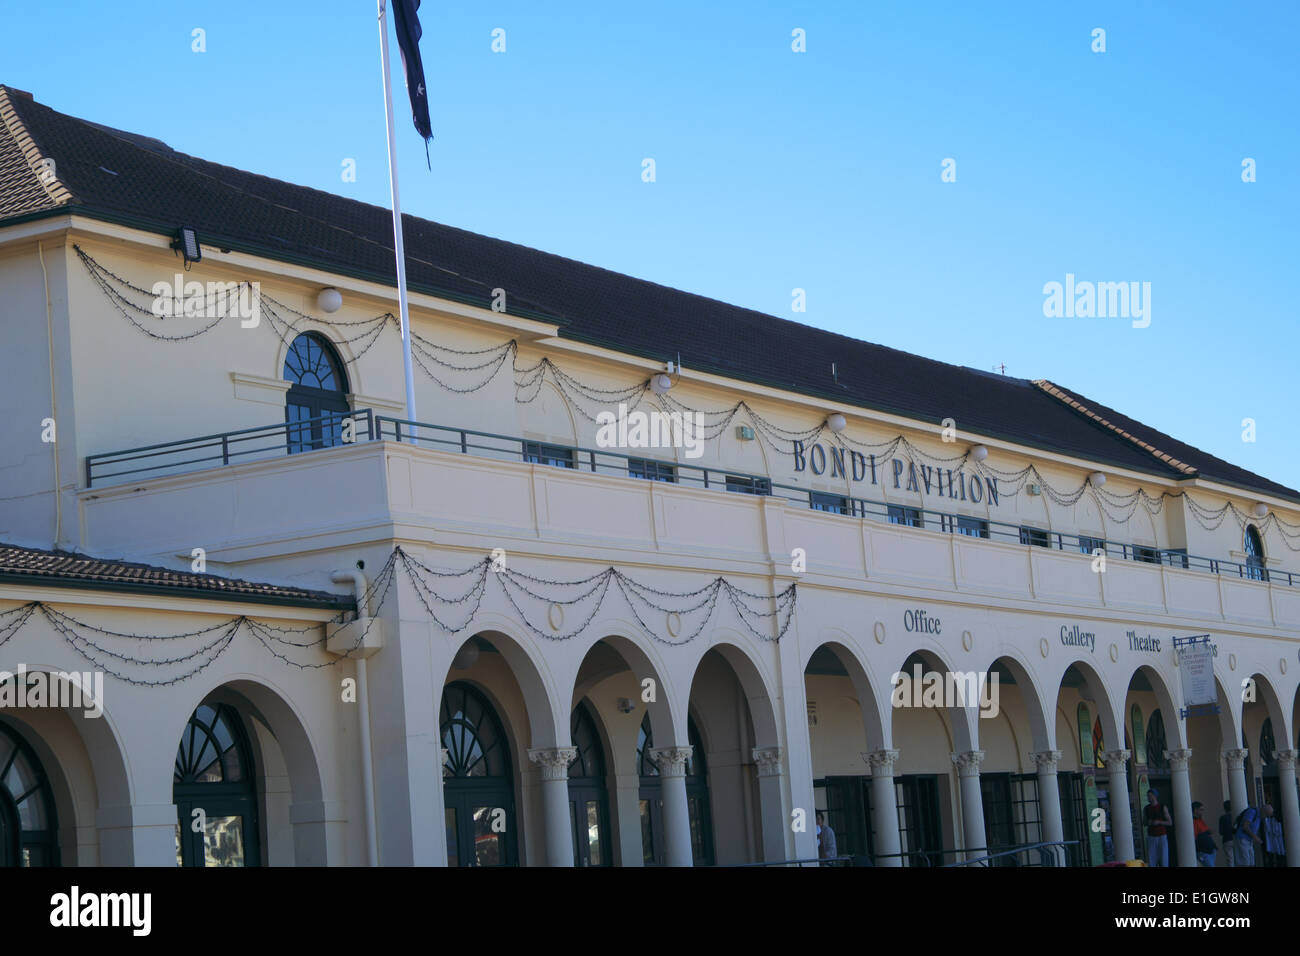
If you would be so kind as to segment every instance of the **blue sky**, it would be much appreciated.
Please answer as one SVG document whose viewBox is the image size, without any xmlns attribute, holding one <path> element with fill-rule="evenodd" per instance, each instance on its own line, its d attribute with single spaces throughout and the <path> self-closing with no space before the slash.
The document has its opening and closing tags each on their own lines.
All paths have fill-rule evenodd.
<svg viewBox="0 0 1300 956">
<path fill-rule="evenodd" d="M 951 363 L 1052 380 L 1290 487 L 1300 487 L 1295 370 L 1300 357 L 1292 283 L 1300 276 L 1300 136 L 1296 123 L 1298 3 L 956 3 L 592 2 L 422 4 L 423 48 L 435 136 L 428 171 L 395 65 L 404 211 Z M 61 111 L 160 138 L 182 152 L 387 206 L 388 187 L 375 6 L 370 0 L 277 4 L 247 0 L 171 3 L 68 0 L 54 17 L 47 5 L 11 4 L 0 40 L 0 80 Z M 1151 326 L 1137 330 L 1124 318 L 1045 318 L 1043 285 L 1070 274 L 1083 281 L 1151 282 Z M 791 312 L 793 288 L 806 289 L 807 312 Z M 791 52 L 793 29 L 806 30 L 807 53 Z M 1242 159 L 1256 160 L 1257 182 L 1242 183 Z M 656 182 L 642 182 L 642 159 L 656 160 Z M 506 52 L 491 52 L 493 29 L 505 29 Z M 193 29 L 206 31 L 206 53 L 191 51 Z M 956 160 L 956 182 L 940 181 L 944 159 Z M 1242 441 L 1242 419 L 1255 419 L 1257 441 Z M 356 160 L 357 182 L 342 181 L 343 160 Z M 1105 29 L 1106 52 L 1093 53 L 1093 29 Z"/>
</svg>

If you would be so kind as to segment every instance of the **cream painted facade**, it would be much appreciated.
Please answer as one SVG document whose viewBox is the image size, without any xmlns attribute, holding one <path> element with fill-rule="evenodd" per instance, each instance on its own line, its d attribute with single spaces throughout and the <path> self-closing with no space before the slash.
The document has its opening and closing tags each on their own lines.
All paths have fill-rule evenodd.
<svg viewBox="0 0 1300 956">
<path fill-rule="evenodd" d="M 948 460 L 979 443 L 1004 473 L 1033 464 L 1046 483 L 1073 490 L 1100 469 L 1112 495 L 1188 491 L 1207 508 L 1268 506 L 1281 520 L 1300 525 L 1297 503 L 1196 479 L 1179 483 L 964 432 L 944 443 L 940 426 L 692 372 L 687 361 L 669 396 L 696 409 L 749 405 L 710 437 L 699 460 L 652 448 L 644 456 L 712 470 L 713 487 L 645 480 L 588 467 L 582 451 L 571 469 L 523 461 L 517 442 L 481 439 L 494 450 L 458 448 L 456 429 L 569 448 L 599 448 L 592 396 L 637 386 L 664 365 L 558 337 L 555 326 L 416 294 L 410 299 L 415 330 L 441 347 L 471 353 L 517 342 L 498 369 L 469 373 L 436 365 L 448 388 L 416 370 L 417 420 L 454 429 L 414 445 L 388 439 L 87 481 L 86 457 L 284 422 L 286 341 L 265 321 L 250 329 L 227 317 L 193 340 L 161 341 L 132 326 L 92 277 L 73 245 L 114 275 L 146 290 L 181 270 L 168 237 L 68 215 L 0 228 L 0 327 L 4 327 L 0 541 L 188 570 L 196 547 L 220 575 L 342 593 L 359 561 L 372 581 L 397 548 L 430 569 L 462 571 L 500 548 L 509 569 L 553 582 L 582 580 L 611 566 L 658 592 L 694 592 L 719 576 L 761 600 L 797 586 L 794 615 L 747 619 L 722 599 L 692 641 L 693 623 L 611 595 L 598 606 L 514 602 L 491 574 L 470 620 L 446 605 L 455 633 L 437 623 L 411 575 L 397 572 L 371 622 L 335 636 L 335 649 L 365 630 L 364 647 L 344 658 L 312 647 L 281 661 L 245 631 L 195 677 L 157 688 L 107 678 L 101 720 L 57 710 L 0 710 L 1 720 L 29 742 L 52 781 L 63 864 L 173 865 L 176 861 L 172 763 L 188 717 L 201 702 L 229 704 L 249 728 L 263 864 L 443 865 L 449 856 L 439 705 L 449 683 L 472 685 L 496 711 L 505 733 L 512 807 L 505 836 L 520 864 L 572 865 L 576 830 L 567 784 L 573 708 L 586 701 L 603 754 L 605 817 L 598 825 L 602 862 L 641 866 L 651 846 L 666 864 L 777 862 L 818 856 L 813 815 L 837 777 L 866 778 L 877 864 L 899 865 L 916 836 L 895 808 L 903 779 L 930 778 L 945 863 L 987 846 L 981 777 L 1033 777 L 1040 795 L 1025 842 L 1064 839 L 1054 775 L 1080 771 L 1079 703 L 1099 722 L 1109 766 L 1090 769 L 1103 784 L 1131 774 L 1132 707 L 1163 714 L 1182 864 L 1191 864 L 1189 800 L 1203 801 L 1212 827 L 1224 799 L 1255 804 L 1261 727 L 1269 719 L 1279 756 L 1267 762 L 1291 865 L 1300 865 L 1294 743 L 1300 722 L 1300 578 L 1300 555 L 1276 527 L 1263 533 L 1270 581 L 1111 557 L 1099 574 L 1090 555 L 814 510 L 788 496 L 799 489 L 1243 563 L 1243 528 L 1229 515 L 1212 531 L 1176 497 L 1120 523 L 1086 496 L 1070 507 L 1003 485 L 996 504 L 897 488 L 883 461 L 876 485 L 801 469 L 777 440 L 739 438 L 736 426 L 805 434 L 838 412 L 857 441 L 880 446 L 901 435 L 922 455 Z M 295 329 L 329 339 L 345 364 L 351 409 L 404 418 L 401 340 L 390 325 L 370 347 L 347 326 L 395 309 L 391 289 L 337 274 L 208 247 L 184 281 L 258 281 L 264 293 L 306 315 Z M 242 614 L 280 627 L 322 626 L 329 612 L 0 582 L 0 613 L 37 599 L 106 630 L 159 636 L 197 630 Z M 938 671 L 1005 671 L 999 716 L 981 720 L 973 710 L 892 708 L 891 677 L 916 655 Z M 1183 694 L 1171 638 L 1207 633 L 1215 644 L 1220 716 L 1178 719 Z M 91 664 L 37 615 L 0 646 L 0 669 L 87 670 Z M 657 792 L 645 797 L 636 741 L 648 713 L 659 768 Z M 1126 814 L 1111 813 L 1108 830 L 1118 860 L 1142 853 Z M 694 726 L 704 754 L 707 810 L 684 772 Z M 784 495 L 728 494 L 725 475 L 769 476 Z M 341 290 L 343 309 L 327 318 L 314 304 L 323 286 Z M 139 320 L 152 332 L 200 328 L 205 320 Z M 937 634 L 908 629 L 916 609 L 941 622 Z M 1063 627 L 1096 635 L 1091 648 L 1062 644 Z M 363 685 L 368 728 L 359 702 L 342 700 L 345 680 Z M 1127 631 L 1160 638 L 1160 651 L 1134 650 Z M 570 378 L 527 379 L 544 358 Z M 57 421 L 57 441 L 41 441 L 45 419 Z M 641 799 L 657 806 L 644 837 Z M 1256 701 L 1242 702 L 1245 679 L 1253 679 Z"/>
</svg>

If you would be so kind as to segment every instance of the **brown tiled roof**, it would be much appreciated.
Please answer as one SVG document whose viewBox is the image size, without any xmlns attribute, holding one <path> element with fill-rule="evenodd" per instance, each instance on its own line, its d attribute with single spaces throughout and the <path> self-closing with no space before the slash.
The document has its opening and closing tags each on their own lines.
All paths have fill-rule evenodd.
<svg viewBox="0 0 1300 956">
<path fill-rule="evenodd" d="M 1108 425 L 1026 380 L 951 365 L 756 312 L 526 247 L 406 215 L 404 219 L 410 289 L 490 308 L 492 289 L 505 288 L 511 312 L 558 323 L 561 336 L 660 361 L 681 359 L 684 367 L 817 398 L 830 410 L 858 406 L 936 425 L 955 417 L 962 431 L 1176 480 L 1187 479 L 1189 467 L 1201 476 L 1300 501 L 1300 493 L 1175 441 L 1138 422 L 1107 412 Z M 158 141 L 67 116 L 0 86 L 0 110 L 9 109 L 15 120 L 0 138 L 26 136 L 34 146 L 25 152 L 0 142 L 0 197 L 0 220 L 68 211 L 171 235 L 181 225 L 193 227 L 203 243 L 395 285 L 391 213 L 387 209 L 227 167 L 177 152 Z M 41 157 L 55 158 L 60 194 L 33 192 L 31 165 Z"/>
<path fill-rule="evenodd" d="M 71 552 L 36 549 L 0 544 L 0 582 L 50 586 L 76 587 L 226 600 L 307 608 L 352 609 L 356 605 L 352 597 L 320 591 L 225 578 L 210 574 L 180 572 L 156 566 L 118 560 L 96 558 Z"/>
</svg>

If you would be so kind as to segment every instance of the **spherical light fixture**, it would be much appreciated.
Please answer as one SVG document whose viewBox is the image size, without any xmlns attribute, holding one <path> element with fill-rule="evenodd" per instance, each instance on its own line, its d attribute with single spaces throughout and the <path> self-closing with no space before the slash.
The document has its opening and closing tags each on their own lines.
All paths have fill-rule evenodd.
<svg viewBox="0 0 1300 956">
<path fill-rule="evenodd" d="M 650 381 L 651 391 L 656 394 L 663 394 L 668 392 L 672 386 L 672 379 L 666 374 L 660 373 L 653 376 Z"/>
<path fill-rule="evenodd" d="M 982 445 L 976 445 L 971 447 L 969 454 L 972 459 L 977 462 L 984 461 L 988 456 L 988 450 L 986 446 Z"/>
<path fill-rule="evenodd" d="M 1267 516 L 1269 512 L 1269 508 L 1267 504 L 1261 502 L 1254 505 L 1253 512 L 1257 518 L 1262 519 Z"/>
<path fill-rule="evenodd" d="M 832 432 L 837 434 L 844 431 L 847 424 L 845 416 L 840 413 L 833 413 L 827 417 L 826 423 Z"/>
<path fill-rule="evenodd" d="M 339 310 L 342 304 L 342 297 L 340 292 L 335 288 L 324 288 L 319 292 L 316 300 L 318 308 L 325 313 L 333 313 Z"/>
<path fill-rule="evenodd" d="M 1091 482 L 1094 487 L 1101 487 L 1106 483 L 1107 477 L 1105 473 L 1099 471 L 1091 473 L 1089 477 Z"/>
</svg>

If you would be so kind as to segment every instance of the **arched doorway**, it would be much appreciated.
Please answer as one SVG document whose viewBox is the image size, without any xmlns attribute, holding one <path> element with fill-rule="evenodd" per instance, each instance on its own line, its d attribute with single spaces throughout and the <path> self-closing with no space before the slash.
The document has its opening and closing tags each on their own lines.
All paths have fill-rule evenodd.
<svg viewBox="0 0 1300 956">
<path fill-rule="evenodd" d="M 59 861 L 57 849 L 57 825 L 53 795 L 45 772 L 29 744 L 8 725 L 0 723 L 0 866 L 56 866 Z"/>
<path fill-rule="evenodd" d="M 584 700 L 574 708 L 571 723 L 571 739 L 578 755 L 569 768 L 568 782 L 574 841 L 575 866 L 612 866 L 612 847 L 610 843 L 609 801 L 604 750 L 589 706 Z"/>
<path fill-rule="evenodd" d="M 260 866 L 261 853 L 254 765 L 245 729 L 236 710 L 226 705 L 201 704 L 192 714 L 182 734 L 175 760 L 172 798 L 178 809 L 177 860 L 180 866 L 209 867 Z"/>
<path fill-rule="evenodd" d="M 510 751 L 502 724 L 492 704 L 472 685 L 462 680 L 447 684 L 443 694 L 440 713 L 442 745 L 448 752 L 443 766 L 445 819 L 449 866 L 491 866 L 514 865 L 517 861 L 517 849 Z"/>
<path fill-rule="evenodd" d="M 323 337 L 315 333 L 303 333 L 294 340 L 286 356 L 282 377 L 291 384 L 286 399 L 286 421 L 288 425 L 288 449 L 290 454 L 339 444 L 342 439 L 342 421 L 351 411 L 347 399 L 348 384 L 343 366 L 333 346 Z"/>
<path fill-rule="evenodd" d="M 644 865 L 665 865 L 661 788 L 658 769 L 649 755 L 654 745 L 648 713 L 643 719 L 638 735 L 637 750 L 637 764 L 640 777 L 640 795 L 639 804 L 642 835 Z M 704 748 L 693 717 L 688 717 L 688 740 L 693 752 L 686 765 L 686 787 L 691 836 L 693 865 L 698 866 L 712 866 L 714 861 L 712 829 Z"/>
</svg>

